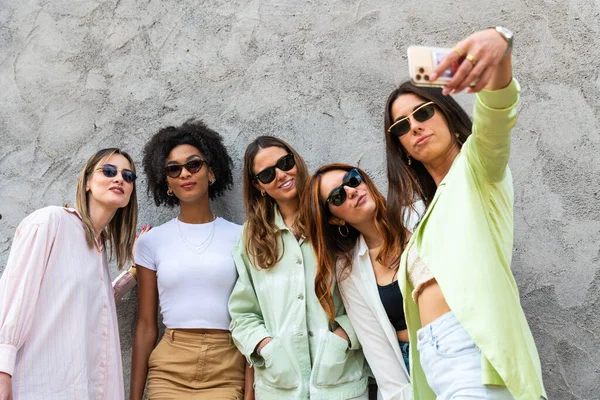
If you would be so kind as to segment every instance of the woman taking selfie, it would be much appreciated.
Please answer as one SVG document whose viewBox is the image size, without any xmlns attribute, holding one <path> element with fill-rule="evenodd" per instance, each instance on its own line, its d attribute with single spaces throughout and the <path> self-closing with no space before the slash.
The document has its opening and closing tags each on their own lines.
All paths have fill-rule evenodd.
<svg viewBox="0 0 600 400">
<path fill-rule="evenodd" d="M 167 127 L 155 134 L 145 147 L 143 163 L 148 180 L 148 187 L 157 205 L 179 206 L 179 216 L 147 232 L 138 240 L 135 257 L 137 268 L 139 313 L 133 348 L 131 383 L 131 399 L 142 399 L 147 376 L 147 399 L 235 399 L 252 398 L 252 383 L 251 374 L 245 379 L 245 360 L 233 344 L 229 330 L 228 299 L 237 277 L 231 251 L 239 236 L 241 227 L 215 215 L 211 209 L 209 199 L 215 199 L 232 186 L 231 160 L 219 134 L 205 126 L 202 122 L 191 120 L 178 127 Z M 159 302 L 166 330 L 161 340 L 156 346 L 158 333 L 157 314 Z"/>
<path fill-rule="evenodd" d="M 248 146 L 244 158 L 244 198 L 247 217 L 242 236 L 234 249 L 234 257 L 239 277 L 230 299 L 229 308 L 232 317 L 231 328 L 234 342 L 254 367 L 256 399 L 314 399 L 343 400 L 367 397 L 367 383 L 366 364 L 355 334 L 348 320 L 336 287 L 332 288 L 334 307 L 331 321 L 321 306 L 314 290 L 316 262 L 312 247 L 304 236 L 304 221 L 299 214 L 300 200 L 308 174 L 304 161 L 294 149 L 282 140 L 267 136 L 260 136 Z"/>
<path fill-rule="evenodd" d="M 477 32 L 456 45 L 429 78 L 433 81 L 450 66 L 465 57 L 453 78 L 444 89 L 419 87 L 407 81 L 389 95 L 385 111 L 385 127 L 389 189 L 388 208 L 392 225 L 396 231 L 405 229 L 402 211 L 416 200 L 423 200 L 427 209 L 406 247 L 400 262 L 399 281 L 404 298 L 411 348 L 411 372 L 414 396 L 421 399 L 478 398 L 503 399 L 538 399 L 545 396 L 539 356 L 519 300 L 518 288 L 510 269 L 513 235 L 513 191 L 511 174 L 507 165 L 510 151 L 510 133 L 516 122 L 520 86 L 512 77 L 511 55 L 512 33 L 503 27 Z M 448 94 L 465 90 L 477 92 L 472 123 L 466 113 Z"/>
<path fill-rule="evenodd" d="M 110 148 L 99 151 L 89 159 L 80 174 L 77 185 L 75 208 L 47 207 L 36 211 L 24 219 L 17 229 L 7 264 L 0 280 L 0 399 L 124 399 L 122 366 L 116 310 L 108 267 L 108 254 L 113 254 L 119 269 L 131 262 L 137 221 L 136 176 L 133 161 L 127 153 L 115 148 Z"/>
<path fill-rule="evenodd" d="M 330 164 L 319 168 L 308 182 L 304 197 L 304 214 L 311 217 L 306 219 L 308 236 L 317 255 L 316 294 L 329 317 L 333 318 L 334 305 L 331 293 L 331 285 L 338 282 L 344 305 L 370 366 L 383 399 L 399 400 L 412 398 L 408 367 L 408 333 L 404 316 L 403 301 L 398 285 L 397 276 L 400 256 L 407 234 L 399 235 L 393 231 L 387 219 L 385 200 L 369 177 L 361 169 L 342 164 Z"/>
</svg>

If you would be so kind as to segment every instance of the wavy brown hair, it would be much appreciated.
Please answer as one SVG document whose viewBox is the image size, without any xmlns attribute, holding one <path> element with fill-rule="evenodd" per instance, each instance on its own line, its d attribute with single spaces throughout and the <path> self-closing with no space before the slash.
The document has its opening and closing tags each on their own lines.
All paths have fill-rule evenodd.
<svg viewBox="0 0 600 400">
<path fill-rule="evenodd" d="M 418 200 L 422 200 L 427 208 L 433 198 L 437 187 L 432 177 L 421 162 L 413 158 L 409 167 L 408 163 L 407 152 L 400 143 L 400 139 L 386 132 L 393 122 L 391 110 L 394 101 L 403 94 L 413 94 L 426 101 L 432 101 L 435 105 L 435 111 L 441 113 L 452 135 L 458 133 L 457 144 L 460 148 L 470 135 L 472 128 L 472 121 L 462 107 L 450 96 L 443 96 L 441 88 L 427 87 L 420 87 L 415 85 L 410 81 L 406 81 L 391 93 L 386 101 L 384 120 L 384 130 L 386 145 L 388 189 L 388 214 L 389 220 L 394 229 L 399 232 L 407 228 L 405 224 L 405 212 L 415 212 L 413 204 Z"/>
<path fill-rule="evenodd" d="M 278 240 L 277 229 L 274 221 L 276 201 L 268 195 L 262 196 L 260 191 L 255 186 L 254 159 L 260 150 L 269 147 L 279 147 L 293 154 L 297 170 L 295 183 L 299 199 L 303 194 L 308 175 L 308 169 L 302 157 L 287 143 L 281 139 L 271 136 L 259 136 L 249 144 L 244 155 L 243 178 L 243 191 L 247 220 L 244 233 L 246 252 L 256 269 L 267 269 L 272 267 L 282 258 L 284 250 L 282 241 Z M 293 228 L 298 235 L 305 235 L 304 223 L 299 212 L 296 216 Z"/>
<path fill-rule="evenodd" d="M 133 263 L 133 246 L 135 241 L 138 211 L 137 197 L 136 192 L 136 183 L 134 182 L 132 191 L 129 202 L 125 207 L 119 208 L 109 223 L 105 231 L 101 233 L 100 238 L 103 246 L 110 242 L 110 259 L 114 255 L 119 269 L 122 269 L 128 261 Z M 128 160 L 131 166 L 131 170 L 135 173 L 135 165 L 131 156 L 127 153 L 117 148 L 109 148 L 100 150 L 89 159 L 79 176 L 76 193 L 75 207 L 82 219 L 87 243 L 90 248 L 93 248 L 95 244 L 95 231 L 90 215 L 86 187 L 87 181 L 97 168 L 103 164 L 114 154 L 120 154 Z"/>
<path fill-rule="evenodd" d="M 325 200 L 320 198 L 321 177 L 328 172 L 338 170 L 349 171 L 354 168 L 359 171 L 376 204 L 374 220 L 376 229 L 383 239 L 383 243 L 376 260 L 391 269 L 398 269 L 400 258 L 406 238 L 406 231 L 395 232 L 388 220 L 386 203 L 385 199 L 369 176 L 360 168 L 345 164 L 328 164 L 320 168 L 309 178 L 303 198 L 302 214 L 306 216 L 306 232 L 315 252 L 317 260 L 317 271 L 315 279 L 315 292 L 322 306 L 331 320 L 335 318 L 335 309 L 331 289 L 335 279 L 344 279 L 352 268 L 353 251 L 361 233 L 348 223 L 349 234 L 345 237 L 338 232 L 338 225 L 333 224 L 329 221 L 333 216 Z M 342 262 L 342 269 L 336 274 L 336 263 L 339 258 Z"/>
</svg>

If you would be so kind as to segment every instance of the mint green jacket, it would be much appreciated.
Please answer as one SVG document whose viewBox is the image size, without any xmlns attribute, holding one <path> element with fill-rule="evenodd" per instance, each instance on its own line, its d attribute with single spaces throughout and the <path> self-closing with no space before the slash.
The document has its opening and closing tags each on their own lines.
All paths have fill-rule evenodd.
<svg viewBox="0 0 600 400">
<path fill-rule="evenodd" d="M 275 219 L 282 258 L 276 265 L 268 269 L 257 269 L 248 258 L 244 244 L 245 228 L 233 252 L 234 259 L 239 276 L 230 298 L 229 309 L 232 318 L 230 327 L 234 343 L 254 367 L 256 399 L 304 399 L 345 400 L 362 395 L 366 391 L 368 369 L 356 335 L 345 312 L 337 287 L 334 287 L 334 301 L 336 308 L 335 322 L 345 330 L 352 344 L 332 333 L 333 327 L 316 296 L 314 288 L 316 269 L 316 259 L 311 244 L 305 239 L 298 240 L 286 225 L 277 209 Z M 254 351 L 258 343 L 267 336 L 274 339 L 261 349 L 261 356 L 257 356 Z"/>
<path fill-rule="evenodd" d="M 481 350 L 483 371 L 482 384 L 505 385 L 516 399 L 529 400 L 545 398 L 540 361 L 532 335 L 520 303 L 518 288 L 510 269 L 513 243 L 513 189 L 511 173 L 507 165 L 510 152 L 510 133 L 516 122 L 520 87 L 514 79 L 506 88 L 495 91 L 482 91 L 476 97 L 472 135 L 466 141 L 448 173 L 439 186 L 432 201 L 412 236 L 407 248 L 416 244 L 419 255 L 435 277 L 450 308 Z M 416 331 L 421 327 L 419 311 L 411 296 L 413 288 L 406 276 L 407 250 L 401 257 L 399 283 L 405 302 L 405 309 L 411 344 L 417 343 Z M 412 345 L 410 358 L 414 399 L 436 399 L 428 384 L 420 364 L 418 353 Z"/>
</svg>

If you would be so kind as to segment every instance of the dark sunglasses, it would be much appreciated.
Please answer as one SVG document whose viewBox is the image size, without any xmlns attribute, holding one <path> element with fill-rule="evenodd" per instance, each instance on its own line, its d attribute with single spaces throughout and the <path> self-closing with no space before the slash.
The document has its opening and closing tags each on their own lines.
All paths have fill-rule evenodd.
<svg viewBox="0 0 600 400">
<path fill-rule="evenodd" d="M 282 171 L 288 171 L 292 169 L 295 165 L 295 161 L 293 153 L 289 153 L 285 155 L 278 159 L 274 166 L 267 167 L 254 176 L 254 179 L 259 181 L 264 184 L 269 184 L 275 179 L 276 175 L 276 168 Z"/>
<path fill-rule="evenodd" d="M 196 158 L 186 162 L 185 164 L 170 164 L 164 167 L 166 175 L 172 178 L 176 178 L 180 176 L 183 168 L 184 168 L 191 174 L 196 173 L 201 170 L 202 166 L 205 164 L 205 160 L 200 158 Z"/>
<path fill-rule="evenodd" d="M 347 196 L 344 186 L 355 188 L 359 186 L 363 182 L 363 178 L 359 171 L 355 168 L 352 168 L 344 177 L 341 185 L 332 190 L 327 198 L 326 202 L 333 205 L 337 207 L 341 206 L 346 200 Z"/>
<path fill-rule="evenodd" d="M 423 104 L 419 106 L 409 115 L 401 118 L 397 120 L 388 128 L 387 132 L 397 137 L 401 137 L 410 131 L 411 127 L 409 118 L 412 117 L 419 122 L 424 122 L 432 118 L 435 113 L 435 104 L 432 102 L 428 102 Z"/>
<path fill-rule="evenodd" d="M 113 177 L 117 176 L 118 172 L 119 172 L 116 166 L 109 164 L 104 164 L 101 168 L 97 168 L 103 173 L 103 175 L 109 178 L 113 178 Z M 126 169 L 121 170 L 121 175 L 124 181 L 128 183 L 134 183 L 137 177 L 133 171 Z"/>
</svg>

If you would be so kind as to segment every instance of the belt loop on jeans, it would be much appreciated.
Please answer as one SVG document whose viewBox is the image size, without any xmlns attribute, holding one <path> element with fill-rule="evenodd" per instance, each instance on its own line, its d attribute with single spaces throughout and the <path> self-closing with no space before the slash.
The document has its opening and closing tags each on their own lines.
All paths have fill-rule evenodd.
<svg viewBox="0 0 600 400">
<path fill-rule="evenodd" d="M 174 341 L 174 337 L 175 331 L 171 329 L 169 333 L 169 338 L 170 336 L 171 341 Z"/>
</svg>

